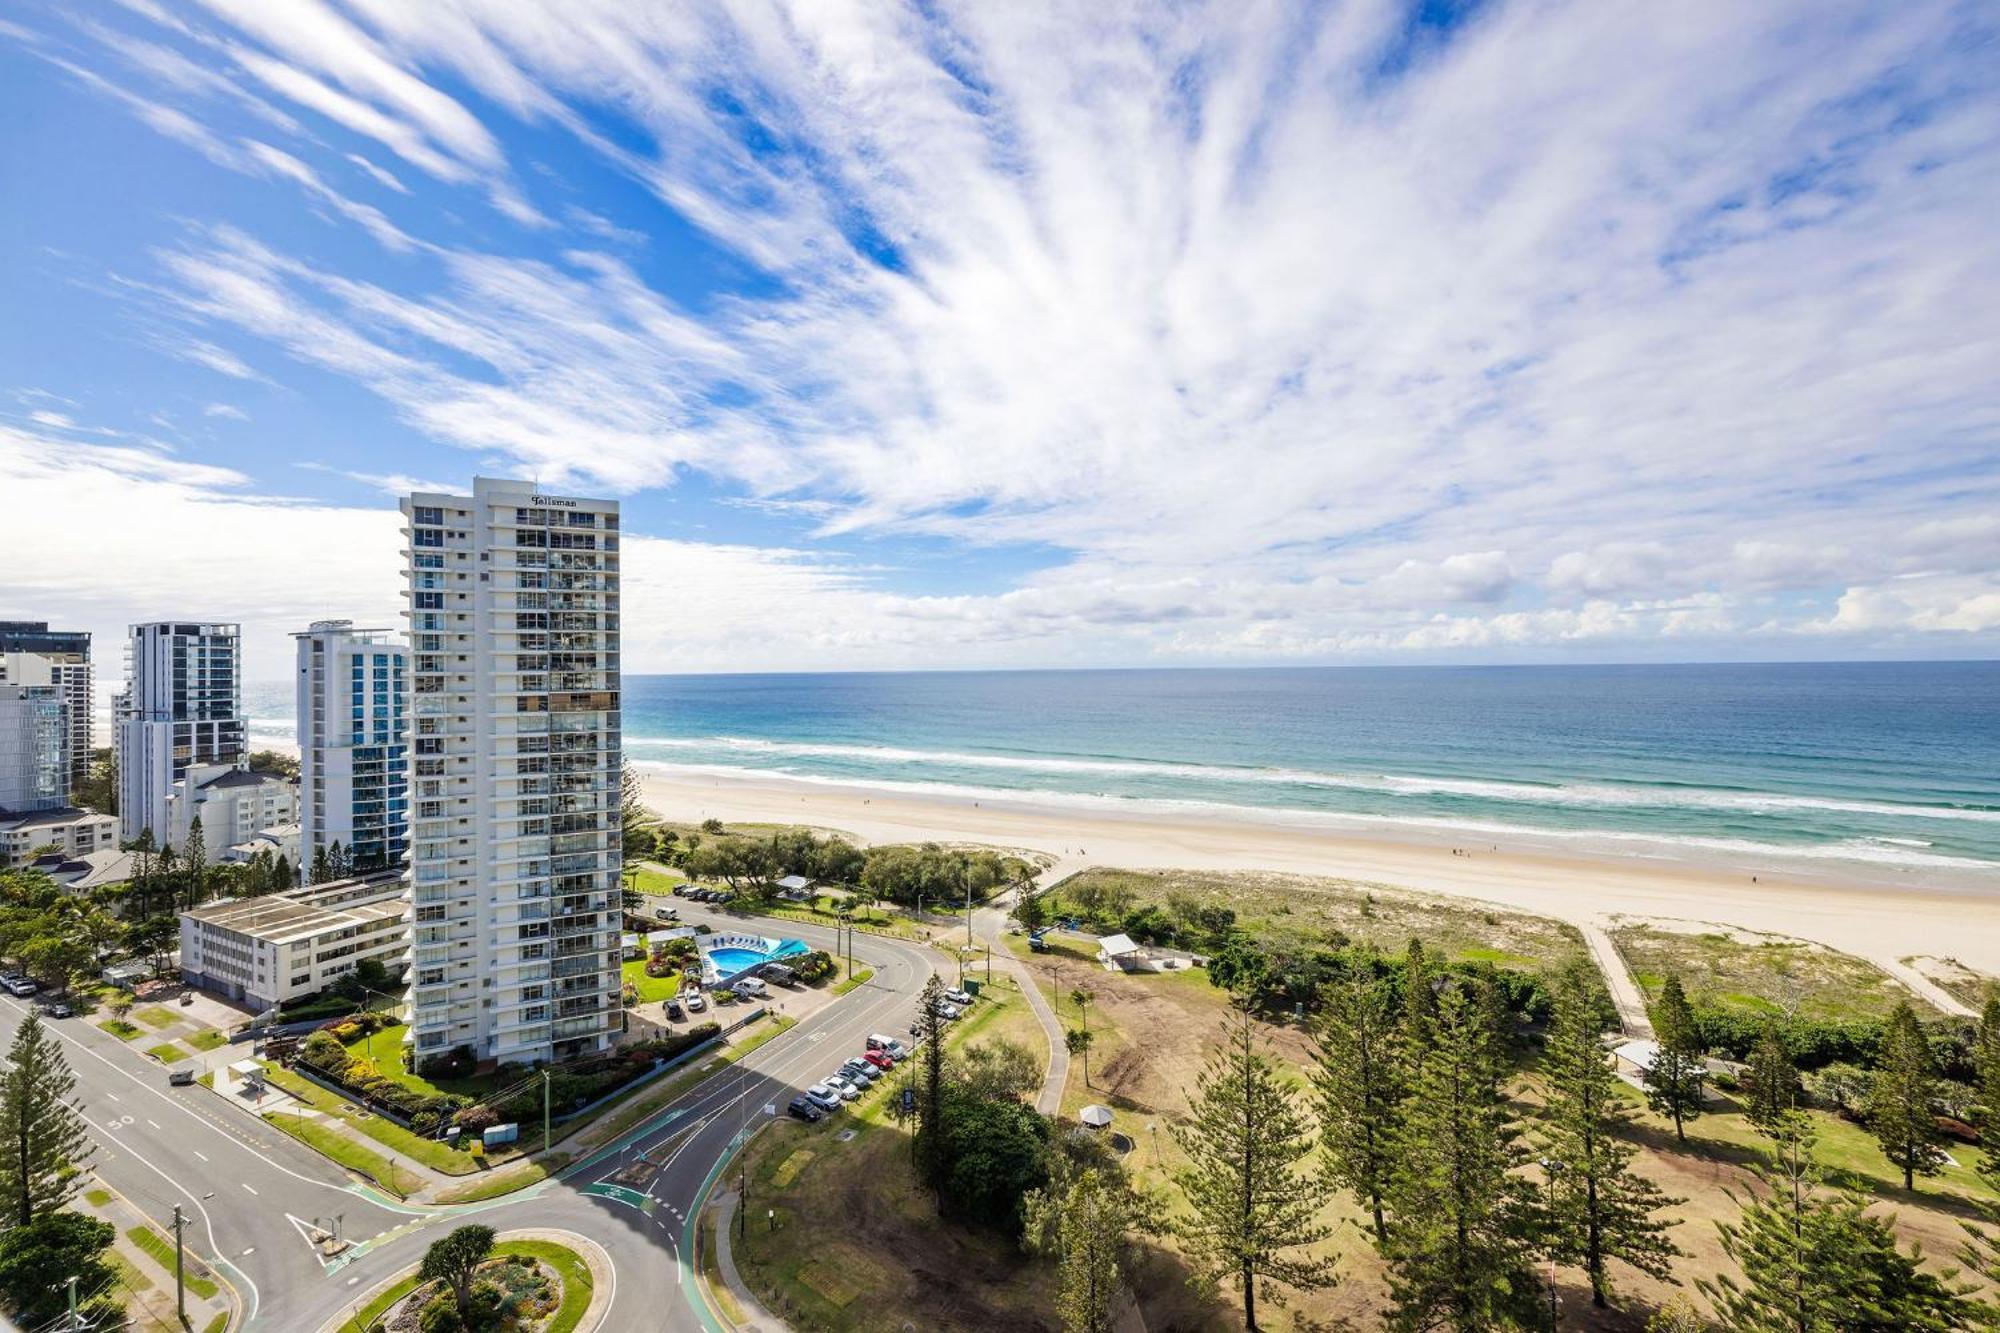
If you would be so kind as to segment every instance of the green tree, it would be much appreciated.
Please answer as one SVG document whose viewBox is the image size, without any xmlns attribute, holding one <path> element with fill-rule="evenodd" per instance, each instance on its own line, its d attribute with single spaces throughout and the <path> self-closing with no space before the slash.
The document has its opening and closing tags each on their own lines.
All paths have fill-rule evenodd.
<svg viewBox="0 0 2000 1333">
<path fill-rule="evenodd" d="M 1650 1107 L 1673 1120 L 1678 1141 L 1685 1143 L 1685 1123 L 1702 1114 L 1706 1068 L 1699 1028 L 1677 975 L 1669 975 L 1651 1015 L 1656 1035 L 1657 1052 L 1643 1075 Z"/>
<path fill-rule="evenodd" d="M 1870 1087 L 1867 1106 L 1867 1122 L 1891 1163 L 1902 1170 L 1905 1190 L 1913 1190 L 1916 1175 L 1937 1175 L 1946 1161 L 1934 1109 L 1938 1088 L 1930 1045 L 1909 1002 L 1899 1002 L 1885 1027 L 1880 1055 Z"/>
<path fill-rule="evenodd" d="M 1620 1135 L 1632 1116 L 1618 1089 L 1609 1054 L 1601 1043 L 1601 1016 L 1595 972 L 1579 961 L 1566 968 L 1555 980 L 1552 1017 L 1542 1067 L 1547 1090 L 1543 1152 L 1548 1177 L 1546 1213 L 1550 1253 L 1560 1262 L 1581 1267 L 1589 1278 L 1593 1306 L 1609 1306 L 1608 1261 L 1616 1259 L 1654 1278 L 1667 1278 L 1672 1257 L 1684 1253 L 1665 1235 L 1672 1223 L 1654 1215 L 1677 1202 L 1631 1169 L 1636 1149 Z"/>
<path fill-rule="evenodd" d="M 185 885 L 183 906 L 187 910 L 193 910 L 204 901 L 207 877 L 209 872 L 202 819 L 197 813 L 191 821 L 188 838 L 182 850 L 183 877 Z"/>
<path fill-rule="evenodd" d="M 1990 1183 L 2000 1187 L 2000 987 L 1989 987 L 1977 1029 L 1973 1052 L 1973 1060 L 1976 1083 L 1977 1124 L 1982 1141 L 1988 1148 L 1982 1153 L 1977 1169 Z"/>
<path fill-rule="evenodd" d="M 115 754 L 111 747 L 93 749 L 84 783 L 73 792 L 71 798 L 75 804 L 95 812 L 113 815 L 117 814 L 118 773 Z"/>
<path fill-rule="evenodd" d="M 425 1253 L 418 1274 L 420 1281 L 439 1281 L 451 1292 L 461 1323 L 469 1320 L 473 1285 L 478 1269 L 489 1258 L 495 1243 L 495 1230 L 483 1225 L 459 1226 L 432 1244 Z"/>
<path fill-rule="evenodd" d="M 944 1003 L 942 978 L 934 972 L 927 978 L 920 993 L 915 1029 L 919 1044 L 918 1054 L 922 1081 L 918 1093 L 918 1127 L 914 1147 L 922 1179 L 933 1188 L 939 1212 L 944 1210 L 943 1186 L 950 1165 L 945 1126 L 945 1085 L 943 1023 L 939 1010 Z"/>
<path fill-rule="evenodd" d="M 1066 1029 L 1064 1040 L 1065 1049 L 1072 1058 L 1081 1058 L 1086 1087 L 1091 1086 L 1089 1069 L 1088 1054 L 1096 1036 L 1086 1028 Z"/>
<path fill-rule="evenodd" d="M 1042 895 L 1023 890 L 1019 896 L 1014 911 L 1014 916 L 1023 929 L 1032 932 L 1044 925 L 1047 919 L 1046 905 Z"/>
<path fill-rule="evenodd" d="M 76 1082 L 56 1041 L 49 1035 L 36 1013 L 30 1011 L 18 1029 L 8 1052 L 8 1066 L 0 1076 L 0 1205 L 15 1225 L 24 1226 L 63 1207 L 79 1188 L 78 1181 L 95 1148 L 86 1131 L 80 1100 L 71 1096 Z"/>
<path fill-rule="evenodd" d="M 88 973 L 95 958 L 86 938 L 77 931 L 69 930 L 63 933 L 41 936 L 30 941 L 21 949 L 21 956 L 29 971 L 41 978 L 57 993 L 66 993 L 77 978 Z M 48 927 L 60 927 L 61 923 L 46 919 L 43 924 Z"/>
<path fill-rule="evenodd" d="M 266 891 L 271 892 L 280 892 L 293 888 L 296 873 L 287 856 L 280 854 L 276 860 L 269 878 Z"/>
<path fill-rule="evenodd" d="M 1645 1333 L 1706 1333 L 1709 1324 L 1685 1295 L 1676 1294 L 1655 1312 L 1645 1325 Z"/>
<path fill-rule="evenodd" d="M 1419 939 L 1411 937 L 1406 948 L 1403 973 L 1403 1041 L 1412 1061 L 1420 1059 L 1433 1040 L 1438 1006 L 1436 979 L 1433 975 L 1425 948 Z"/>
<path fill-rule="evenodd" d="M 313 885 L 325 883 L 331 879 L 327 849 L 323 844 L 315 847 L 311 858 L 308 882 Z"/>
<path fill-rule="evenodd" d="M 79 1297 L 78 1317 L 89 1321 L 82 1327 L 110 1328 L 122 1325 L 122 1302 L 111 1292 L 118 1275 L 105 1255 L 117 1232 L 112 1225 L 73 1211 L 54 1211 L 0 1234 L 0 1298 L 24 1328 L 67 1326 L 68 1280 L 74 1276 Z"/>
<path fill-rule="evenodd" d="M 1437 995 L 1429 1042 L 1415 1059 L 1388 1197 L 1389 1243 L 1385 1250 L 1394 1309 L 1389 1326 L 1399 1330 L 1452 1329 L 1467 1333 L 1531 1320 L 1537 1287 L 1530 1266 L 1535 1209 L 1531 1186 L 1514 1171 L 1523 1162 L 1516 1125 L 1488 1079 L 1485 1021 L 1472 999 L 1455 986 Z"/>
<path fill-rule="evenodd" d="M 1738 1221 L 1718 1224 L 1724 1250 L 1742 1272 L 1741 1282 L 1727 1273 L 1697 1282 L 1731 1333 L 1947 1333 L 1969 1327 L 1976 1310 L 1950 1275 L 1925 1272 L 1921 1250 L 1901 1251 L 1890 1220 L 1866 1212 L 1872 1201 L 1857 1195 L 1822 1192 L 1810 1126 L 1803 1116 L 1791 1115 L 1778 1128 L 1772 1166 L 1759 1172 L 1762 1189 L 1744 1200 Z"/>
<path fill-rule="evenodd" d="M 247 757 L 247 770 L 256 773 L 268 773 L 294 781 L 298 780 L 301 774 L 300 762 L 297 756 L 271 750 L 251 751 Z"/>
<path fill-rule="evenodd" d="M 1011 1100 L 985 1101 L 948 1088 L 944 1092 L 943 1137 L 946 1142 L 946 1162 L 941 1194 L 948 1212 L 1013 1235 L 1020 1233 L 1024 1197 L 1046 1182 L 1050 1123 L 1032 1108 Z"/>
<path fill-rule="evenodd" d="M 1799 1088 L 1798 1072 L 1785 1046 L 1775 1021 L 1767 1019 L 1750 1054 L 1741 1085 L 1746 1118 L 1762 1133 L 1773 1134 L 1796 1105 Z"/>
<path fill-rule="evenodd" d="M 1310 1291 L 1334 1283 L 1333 1259 L 1298 1253 L 1324 1240 L 1330 1230 L 1314 1221 L 1322 1204 L 1323 1183 L 1307 1164 L 1315 1148 L 1314 1130 L 1295 1093 L 1259 1048 L 1247 1013 L 1235 1024 L 1224 1048 L 1211 1056 L 1199 1078 L 1189 1118 L 1170 1130 L 1189 1162 L 1176 1176 L 1193 1213 L 1177 1227 L 1197 1281 L 1208 1288 L 1233 1278 L 1240 1284 L 1246 1330 L 1257 1330 L 1256 1297 L 1260 1280 Z"/>
<path fill-rule="evenodd" d="M 1040 1086 L 1043 1071 L 1026 1046 L 1006 1038 L 995 1038 L 987 1041 L 972 1043 L 962 1049 L 953 1069 L 959 1089 L 980 1100 L 1018 1100 Z"/>
<path fill-rule="evenodd" d="M 1346 976 L 1327 990 L 1322 1014 L 1317 1025 L 1318 1066 L 1314 1076 L 1321 1107 L 1321 1135 L 1335 1179 L 1352 1192 L 1370 1212 L 1378 1248 L 1388 1242 L 1383 1200 L 1396 1158 L 1395 1146 L 1404 1086 L 1401 1034 L 1389 981 L 1378 973 L 1373 956 L 1356 956 Z"/>
<path fill-rule="evenodd" d="M 650 826 L 654 822 L 645 805 L 643 781 L 633 761 L 628 758 L 621 764 L 621 816 L 625 855 L 632 857 L 651 856 L 655 850 L 656 839 Z"/>
<path fill-rule="evenodd" d="M 336 881 L 349 878 L 353 871 L 351 856 L 340 840 L 336 839 L 329 844 L 327 851 L 327 868 L 329 880 Z"/>
<path fill-rule="evenodd" d="M 1029 1249 L 1054 1257 L 1058 1267 L 1057 1313 L 1065 1333 L 1109 1333 L 1120 1282 L 1119 1261 L 1134 1222 L 1134 1200 L 1123 1184 L 1094 1169 L 1083 1169 L 1063 1186 L 1035 1192 L 1024 1201 Z"/>
</svg>

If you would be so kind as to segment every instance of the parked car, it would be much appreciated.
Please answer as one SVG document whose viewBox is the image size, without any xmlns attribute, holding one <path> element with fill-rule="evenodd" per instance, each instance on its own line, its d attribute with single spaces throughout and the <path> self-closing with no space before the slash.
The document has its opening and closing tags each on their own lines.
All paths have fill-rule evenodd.
<svg viewBox="0 0 2000 1333">
<path fill-rule="evenodd" d="M 858 1099 L 862 1090 L 860 1085 L 836 1071 L 827 1075 L 823 1082 L 835 1091 L 842 1101 L 852 1101 Z"/>
<path fill-rule="evenodd" d="M 895 1061 L 883 1051 L 871 1049 L 865 1052 L 862 1058 L 878 1069 L 885 1072 L 893 1069 Z"/>
<path fill-rule="evenodd" d="M 944 998 L 954 1004 L 962 1008 L 969 1006 L 973 1003 L 973 996 L 962 990 L 954 989 L 943 992 Z"/>
<path fill-rule="evenodd" d="M 681 1021 L 685 1019 L 686 1013 L 681 1001 L 676 998 L 667 1000 L 665 1007 L 665 1011 L 669 1019 L 673 1021 Z"/>
<path fill-rule="evenodd" d="M 787 1106 L 788 1113 L 792 1116 L 808 1123 L 815 1123 L 824 1117 L 824 1112 L 804 1095 L 792 1097 Z"/>
<path fill-rule="evenodd" d="M 829 1084 L 819 1083 L 808 1088 L 803 1095 L 811 1103 L 824 1111 L 838 1110 L 842 1103 L 839 1095 Z"/>
<path fill-rule="evenodd" d="M 190 1086 L 195 1082 L 196 1074 L 192 1068 L 174 1070 L 170 1072 L 169 1082 L 171 1086 Z"/>
<path fill-rule="evenodd" d="M 71 1017 L 73 1012 L 70 1006 L 64 1003 L 56 1002 L 45 1005 L 44 1012 L 48 1018 L 61 1019 Z"/>
<path fill-rule="evenodd" d="M 886 1053 L 892 1061 L 900 1062 L 907 1057 L 908 1051 L 902 1042 L 892 1037 L 877 1033 L 869 1035 L 866 1041 L 867 1049 Z"/>
<path fill-rule="evenodd" d="M 731 987 L 739 996 L 751 999 L 763 998 L 768 995 L 768 987 L 760 980 L 754 977 L 746 977 L 735 982 Z"/>
<path fill-rule="evenodd" d="M 936 1011 L 938 1016 L 947 1022 L 957 1020 L 963 1013 L 962 1008 L 948 1002 L 939 1002 Z"/>
<path fill-rule="evenodd" d="M 17 998 L 21 998 L 34 995 L 39 989 L 34 981 L 23 978 L 18 978 L 4 983 L 5 989 Z"/>
<path fill-rule="evenodd" d="M 703 1011 L 707 1008 L 706 1000 L 698 990 L 689 994 L 686 999 L 686 1007 L 688 1011 L 698 1013 Z"/>
<path fill-rule="evenodd" d="M 685 882 L 681 882 L 672 886 L 671 892 L 673 896 L 680 897 L 686 897 L 690 895 L 690 885 Z"/>
<path fill-rule="evenodd" d="M 847 1059 L 841 1067 L 842 1074 L 858 1081 L 864 1088 L 871 1085 L 882 1076 L 883 1071 L 859 1056 Z"/>
</svg>

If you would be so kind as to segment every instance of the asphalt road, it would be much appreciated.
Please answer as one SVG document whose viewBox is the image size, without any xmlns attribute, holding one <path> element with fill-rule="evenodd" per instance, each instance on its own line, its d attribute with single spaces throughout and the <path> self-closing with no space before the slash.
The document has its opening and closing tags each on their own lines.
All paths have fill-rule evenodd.
<svg viewBox="0 0 2000 1333">
<path fill-rule="evenodd" d="M 524 1227 L 572 1230 L 603 1244 L 617 1271 L 606 1331 L 718 1329 L 693 1292 L 691 1244 L 696 1203 L 741 1135 L 861 1049 L 869 1032 L 908 1036 L 918 991 L 936 956 L 923 948 L 856 932 L 852 949 L 857 962 L 874 968 L 873 978 L 696 1087 L 622 1139 L 552 1180 L 498 1200 L 450 1208 L 400 1204 L 361 1184 L 322 1157 L 199 1087 L 169 1088 L 164 1069 L 83 1019 L 51 1021 L 47 1027 L 61 1037 L 99 1152 L 93 1164 L 105 1179 L 166 1228 L 177 1202 L 189 1217 L 188 1245 L 222 1272 L 239 1292 L 252 1330 L 291 1333 L 319 1329 L 420 1255 L 439 1234 L 471 1216 L 499 1230 Z M 681 903 L 684 919 L 834 947 L 834 931 L 765 918 L 732 916 Z M 303 1227 L 337 1218 L 341 1235 L 357 1243 L 337 1260 L 321 1261 Z M 26 1010 L 24 1003 L 0 996 L 0 1040 L 9 1040 Z M 611 1179 L 626 1167 L 638 1167 L 621 1184 Z"/>
</svg>

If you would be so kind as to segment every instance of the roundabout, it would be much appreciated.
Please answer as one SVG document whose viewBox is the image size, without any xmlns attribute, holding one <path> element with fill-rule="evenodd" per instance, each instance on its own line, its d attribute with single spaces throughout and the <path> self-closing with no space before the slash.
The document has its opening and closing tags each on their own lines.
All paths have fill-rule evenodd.
<svg viewBox="0 0 2000 1333">
<path fill-rule="evenodd" d="M 601 1325 L 616 1293 L 612 1261 L 601 1245 L 576 1232 L 516 1228 L 496 1234 L 486 1259 L 469 1273 L 474 1318 L 470 1324 L 458 1321 L 451 1290 L 443 1278 L 424 1279 L 420 1263 L 386 1279 L 359 1298 L 351 1315 L 323 1327 L 322 1333 L 549 1333 L 592 1333 Z"/>
</svg>

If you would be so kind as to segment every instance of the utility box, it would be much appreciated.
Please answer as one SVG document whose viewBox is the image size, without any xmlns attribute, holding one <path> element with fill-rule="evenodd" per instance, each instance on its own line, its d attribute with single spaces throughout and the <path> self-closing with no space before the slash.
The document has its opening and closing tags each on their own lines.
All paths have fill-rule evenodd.
<svg viewBox="0 0 2000 1333">
<path fill-rule="evenodd" d="M 483 1144 L 488 1148 L 515 1142 L 519 1137 L 519 1127 L 517 1122 L 489 1127 L 483 1131 L 482 1138 Z"/>
</svg>

